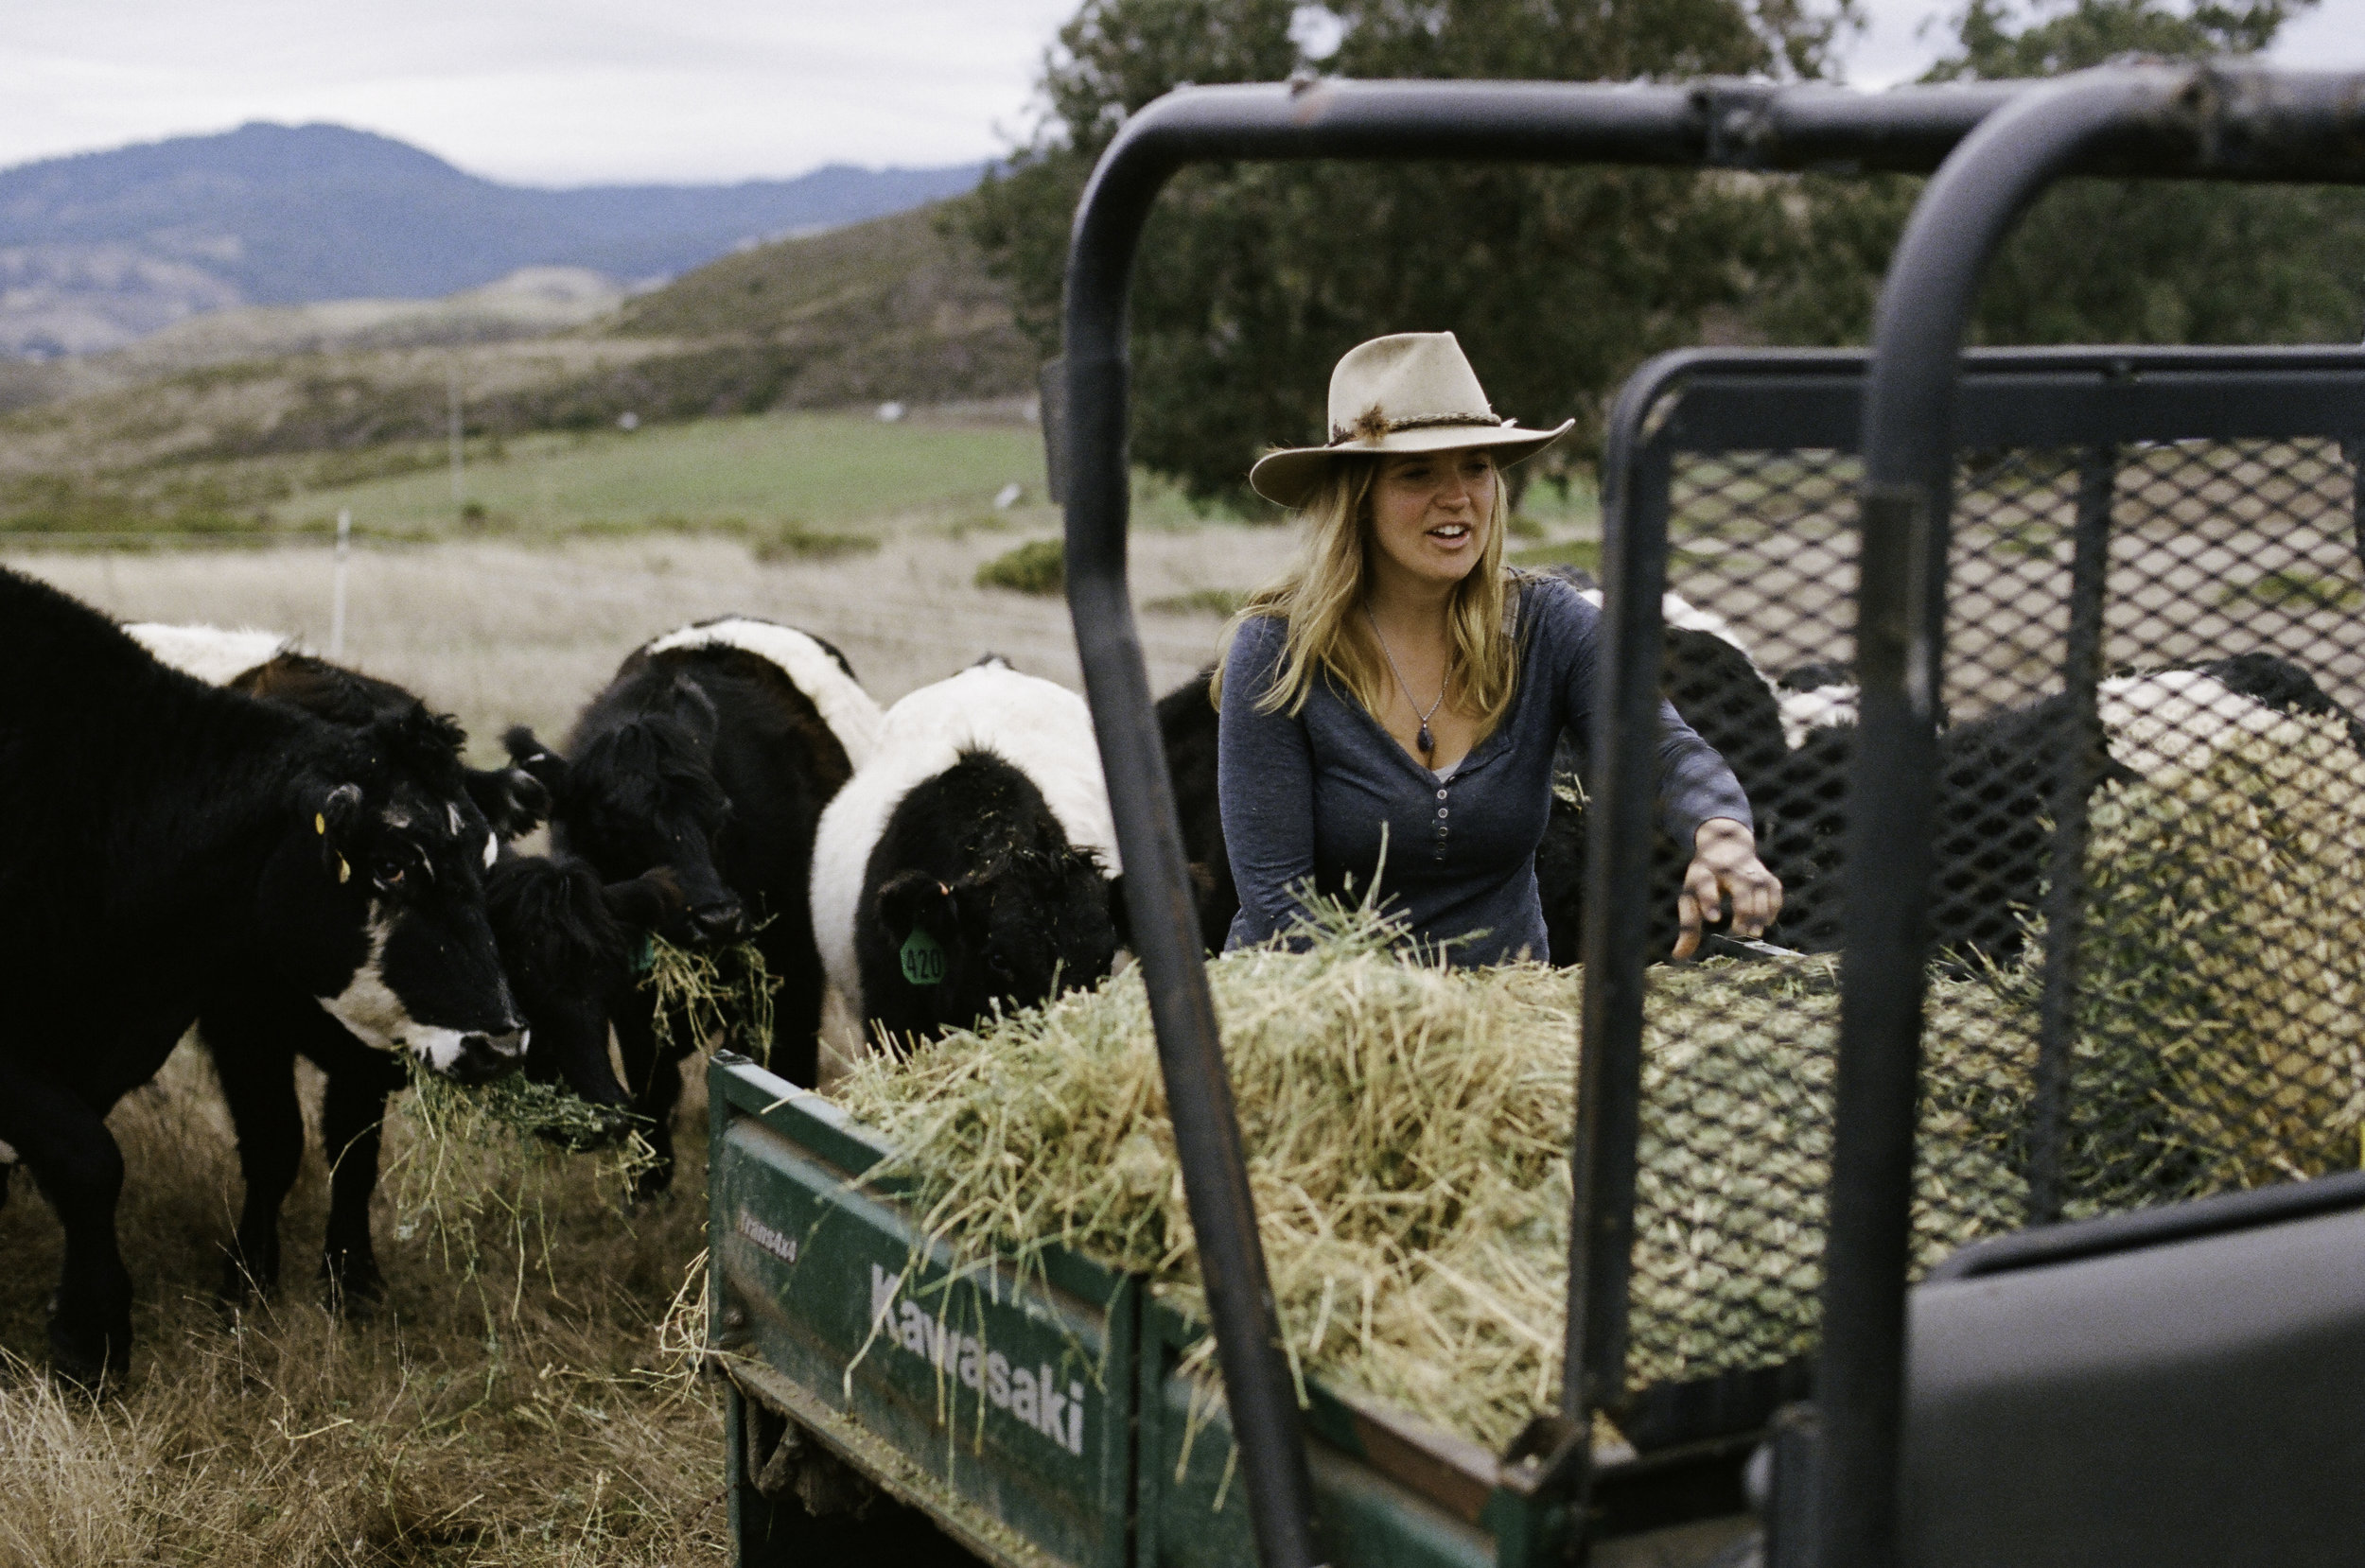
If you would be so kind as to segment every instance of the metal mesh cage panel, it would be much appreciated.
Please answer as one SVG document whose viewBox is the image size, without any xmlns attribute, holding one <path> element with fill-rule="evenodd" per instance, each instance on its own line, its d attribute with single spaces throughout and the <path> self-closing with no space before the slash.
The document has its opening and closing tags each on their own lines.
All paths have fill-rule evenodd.
<svg viewBox="0 0 2365 1568">
<path fill-rule="evenodd" d="M 2350 715 L 2365 710 L 2365 593 L 2354 465 L 2337 440 L 2218 440 L 1965 452 L 1956 477 L 1930 918 L 1934 935 L 1913 1211 L 1915 1274 L 1971 1241 L 2025 1226 L 2357 1166 L 2365 1106 L 2365 971 L 2353 934 L 2365 916 L 2365 732 Z M 1629 1387 L 1777 1365 L 1813 1350 L 1836 1040 L 1849 760 L 1853 750 L 1857 461 L 1826 448 L 1677 454 L 1670 476 L 1664 691 L 1732 765 L 1753 803 L 1762 856 L 1786 886 L 1786 911 L 1766 940 L 1791 951 L 1655 967 L 1646 985 L 1627 1376 Z M 1674 845 L 1661 845 L 1652 887 L 1655 955 L 1673 940 Z"/>
</svg>

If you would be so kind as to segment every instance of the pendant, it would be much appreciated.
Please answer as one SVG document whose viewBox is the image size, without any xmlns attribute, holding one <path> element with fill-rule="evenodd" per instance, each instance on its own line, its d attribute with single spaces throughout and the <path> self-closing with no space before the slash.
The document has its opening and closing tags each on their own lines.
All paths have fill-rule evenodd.
<svg viewBox="0 0 2365 1568">
<path fill-rule="evenodd" d="M 1435 744 L 1431 731 L 1426 721 L 1421 725 L 1417 738 L 1417 745 L 1425 757 L 1434 753 Z"/>
</svg>

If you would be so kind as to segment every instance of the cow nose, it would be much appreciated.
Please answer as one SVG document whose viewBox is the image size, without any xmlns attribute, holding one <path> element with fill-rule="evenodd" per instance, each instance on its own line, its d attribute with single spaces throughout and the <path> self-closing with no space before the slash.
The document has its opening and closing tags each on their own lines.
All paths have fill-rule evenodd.
<svg viewBox="0 0 2365 1568">
<path fill-rule="evenodd" d="M 498 1034 L 470 1034 L 463 1037 L 459 1058 L 449 1075 L 464 1084 L 481 1084 L 503 1075 L 517 1067 L 524 1052 L 528 1032 L 523 1027 Z"/>
<path fill-rule="evenodd" d="M 745 933 L 746 924 L 744 907 L 736 899 L 719 901 L 700 906 L 690 911 L 692 922 L 702 938 L 718 942 L 735 940 Z"/>
</svg>

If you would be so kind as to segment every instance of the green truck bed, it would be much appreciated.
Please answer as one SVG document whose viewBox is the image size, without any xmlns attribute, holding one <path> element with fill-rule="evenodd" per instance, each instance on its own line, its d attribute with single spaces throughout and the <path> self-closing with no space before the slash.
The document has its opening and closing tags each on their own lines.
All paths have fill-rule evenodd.
<svg viewBox="0 0 2365 1568">
<path fill-rule="evenodd" d="M 1254 1561 L 1253 1542 L 1221 1405 L 1177 1369 L 1202 1330 L 1151 1298 L 1141 1281 L 1057 1249 L 1024 1281 L 1008 1267 L 960 1272 L 947 1250 L 923 1245 L 896 1192 L 853 1185 L 890 1151 L 826 1101 L 727 1054 L 710 1065 L 710 1349 L 728 1377 L 731 1521 L 744 1564 L 765 1561 L 804 1525 L 794 1482 L 816 1450 L 922 1515 L 971 1554 L 1007 1568 L 1180 1568 Z M 1529 1463 L 1505 1465 L 1488 1452 L 1310 1383 L 1306 1417 L 1324 1545 L 1332 1564 L 1430 1568 L 1520 1568 L 1561 1559 L 1568 1521 Z M 1663 1490 L 1677 1513 L 1697 1514 L 1701 1469 L 1678 1456 L 1596 1471 L 1596 1527 L 1647 1527 Z M 1731 1486 L 1721 1455 L 1708 1485 Z"/>
</svg>

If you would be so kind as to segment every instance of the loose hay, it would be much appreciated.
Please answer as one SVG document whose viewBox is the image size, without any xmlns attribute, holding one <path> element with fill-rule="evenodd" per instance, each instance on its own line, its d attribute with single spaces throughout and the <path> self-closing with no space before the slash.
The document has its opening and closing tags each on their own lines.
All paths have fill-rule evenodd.
<svg viewBox="0 0 2365 1568">
<path fill-rule="evenodd" d="M 653 936 L 650 947 L 650 967 L 640 984 L 656 993 L 656 1032 L 661 1048 L 689 1050 L 705 1056 L 728 1048 L 760 1062 L 767 1060 L 774 1033 L 775 996 L 783 982 L 770 974 L 760 949 L 749 941 L 720 950 L 689 950 Z"/>
<path fill-rule="evenodd" d="M 1398 957 L 1386 925 L 1363 915 L 1339 917 L 1310 951 L 1241 950 L 1209 966 L 1290 1361 L 1498 1450 L 1555 1396 L 1564 1320 L 1578 986 L 1574 974 L 1533 965 L 1455 972 Z M 1711 1348 L 1729 1365 L 1781 1357 L 1811 1341 L 1836 991 L 1828 961 L 1658 970 L 1650 1015 L 1636 1321 L 1636 1369 L 1644 1379 L 1698 1372 Z M 844 1104 L 902 1151 L 892 1169 L 917 1179 L 923 1229 L 973 1253 L 995 1247 L 1025 1262 L 1056 1244 L 1149 1277 L 1160 1295 L 1197 1312 L 1200 1281 L 1142 983 L 1134 973 L 923 1048 L 904 1065 L 866 1061 L 843 1088 Z M 1939 1002 L 1969 1065 L 1932 1096 L 1917 1231 L 1924 1261 L 2019 1219 L 2020 1183 L 1971 1111 L 1996 1091 L 1997 1062 L 2029 1049 L 1990 989 L 1965 984 Z M 1770 1276 L 1755 1261 L 1769 1229 L 1794 1240 Z"/>
<path fill-rule="evenodd" d="M 406 1057 L 413 1089 L 402 1111 L 414 1132 L 389 1165 L 397 1235 L 406 1239 L 425 1229 L 440 1243 L 449 1263 L 473 1273 L 489 1232 L 500 1232 L 518 1243 L 511 1254 L 523 1259 L 548 1223 L 543 1195 L 554 1161 L 569 1156 L 589 1158 L 596 1167 L 598 1185 L 622 1194 L 654 1163 L 654 1150 L 641 1130 L 626 1130 L 635 1118 L 584 1100 L 568 1089 L 514 1073 L 477 1088 L 460 1086 Z M 779 987 L 753 944 L 696 952 L 654 937 L 644 984 L 657 995 L 656 1028 L 661 1049 L 679 1039 L 701 1055 L 727 1047 L 764 1060 L 773 1036 L 773 996 Z"/>
</svg>

